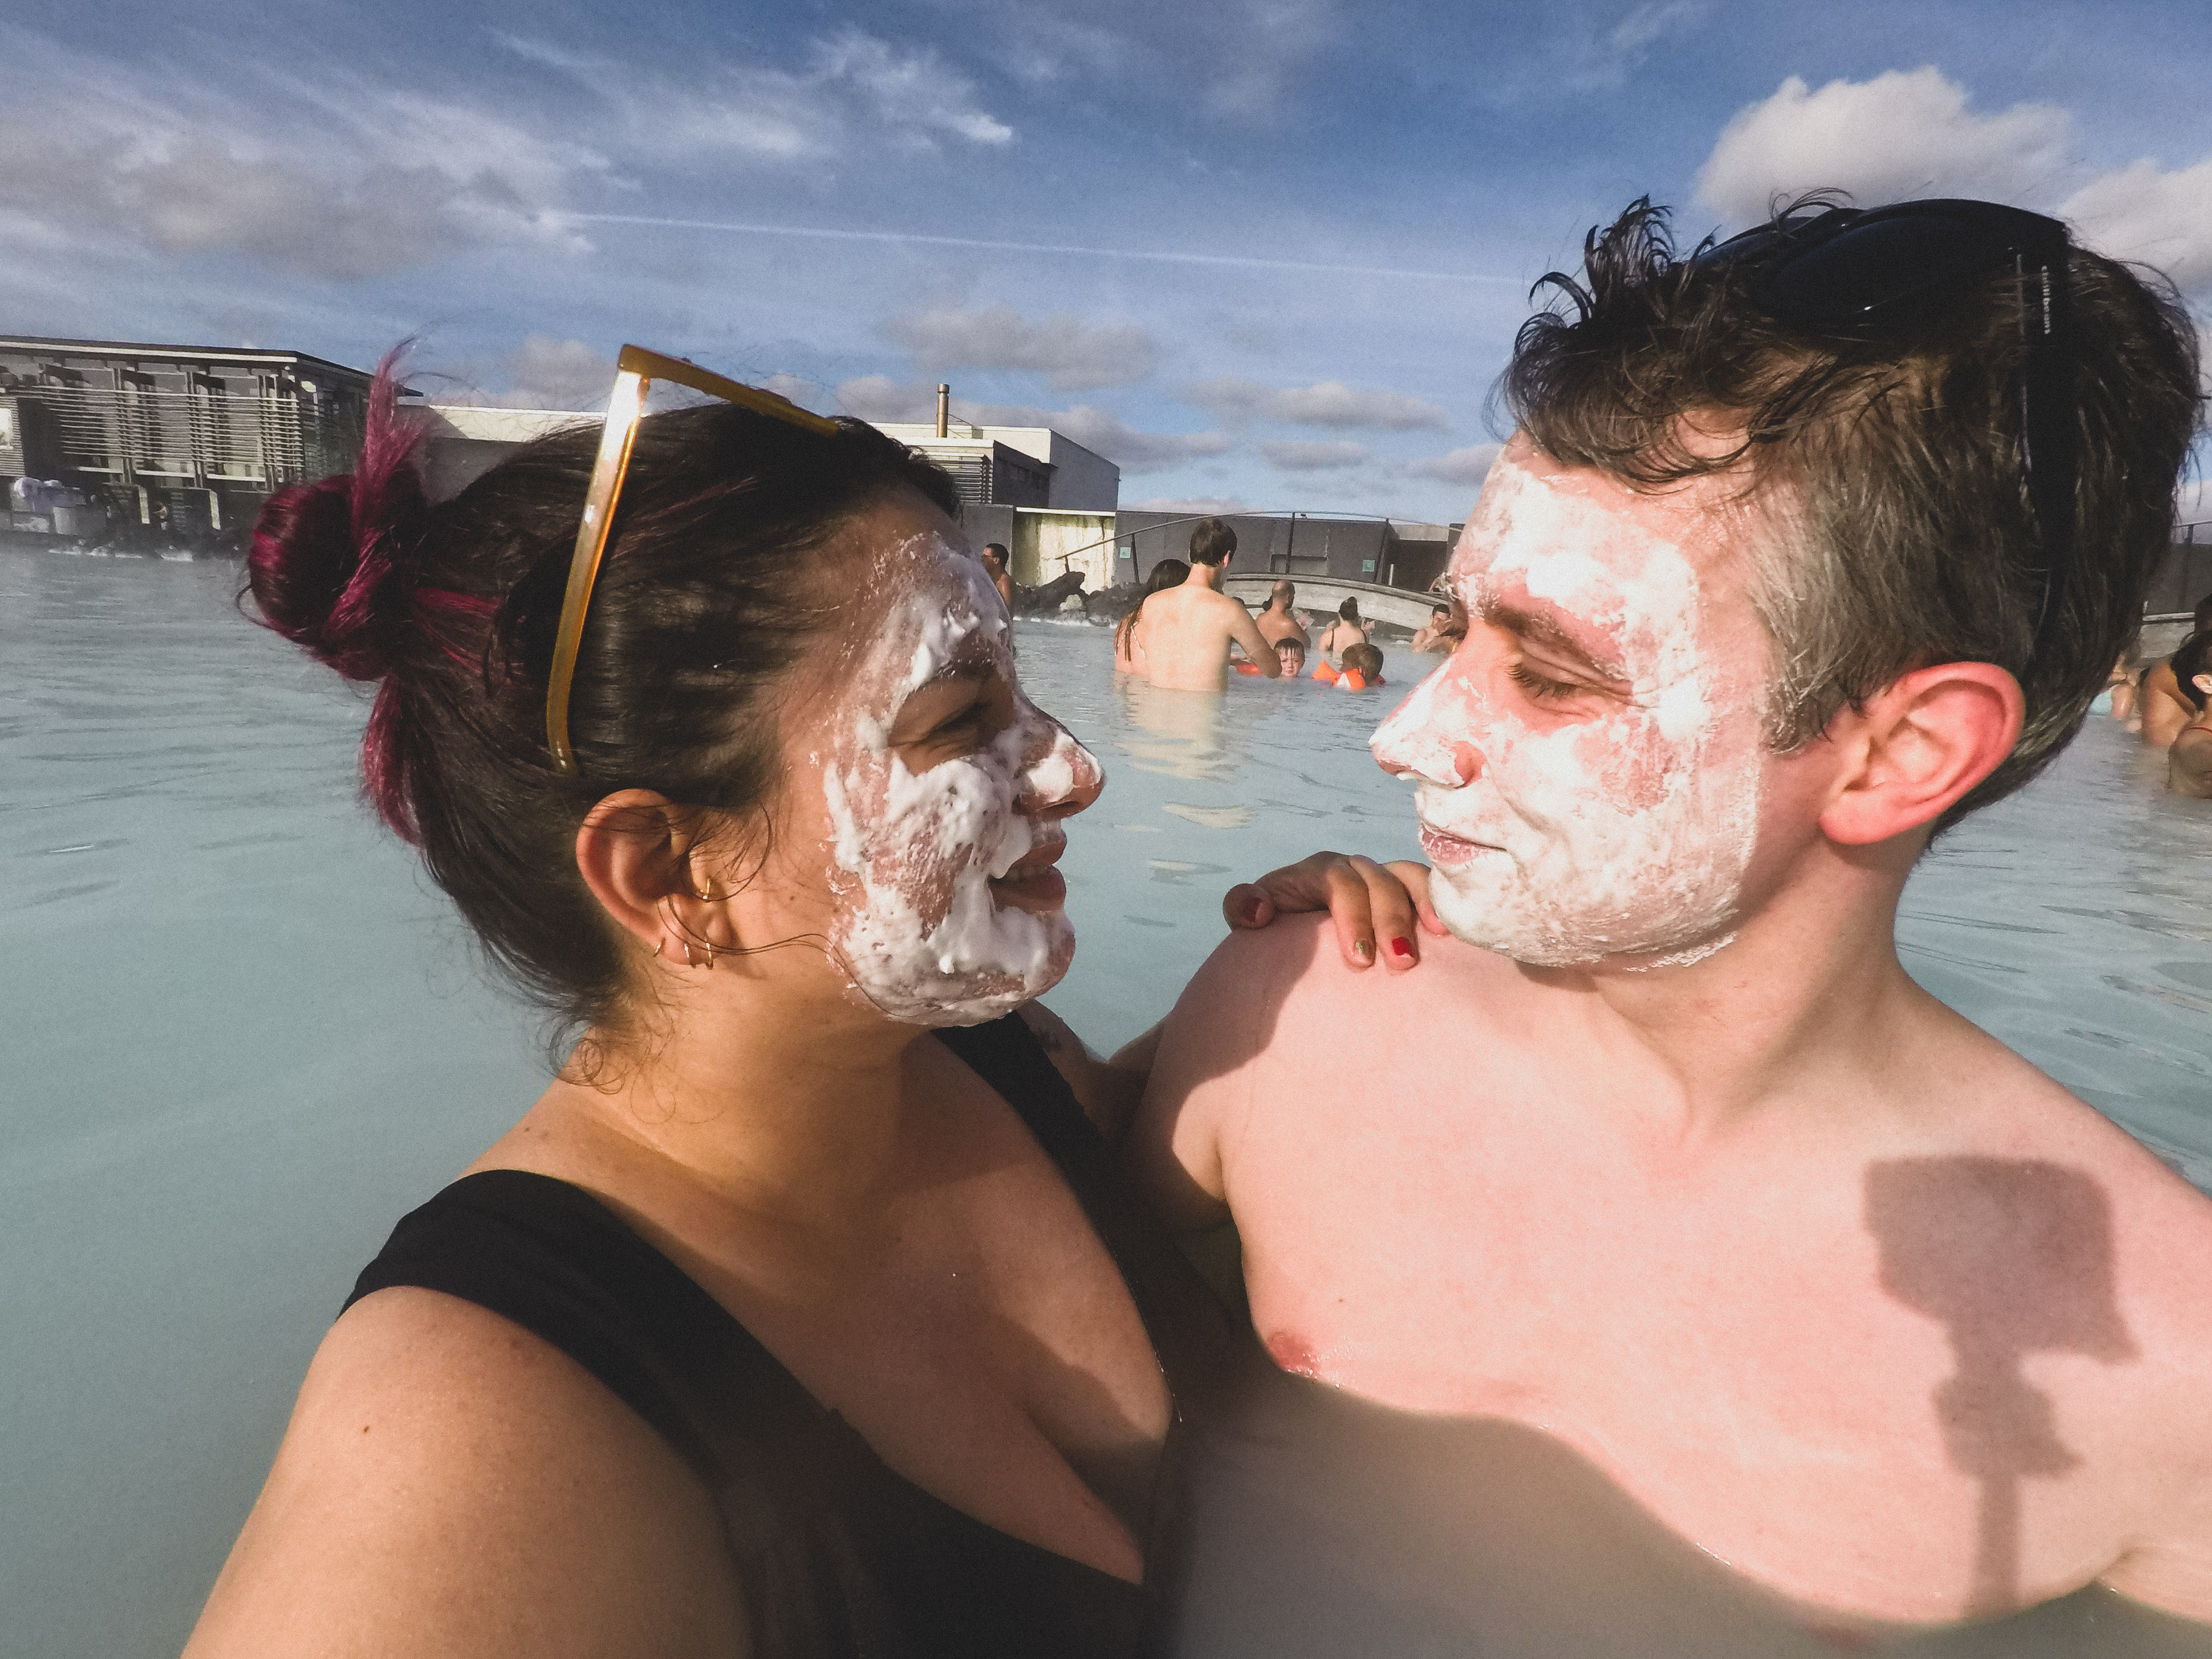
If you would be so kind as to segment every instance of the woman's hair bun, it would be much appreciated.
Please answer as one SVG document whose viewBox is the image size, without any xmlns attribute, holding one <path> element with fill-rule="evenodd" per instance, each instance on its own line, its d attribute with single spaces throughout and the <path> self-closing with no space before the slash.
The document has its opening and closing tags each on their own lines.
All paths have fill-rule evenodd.
<svg viewBox="0 0 2212 1659">
<path fill-rule="evenodd" d="M 269 497 L 256 522 L 249 559 L 248 584 L 263 621 L 347 678 L 373 682 L 388 672 L 403 644 L 412 597 L 414 555 L 428 512 L 413 459 L 421 429 L 401 416 L 396 406 L 398 349 L 383 359 L 371 386 L 361 457 L 354 472 L 281 489 Z"/>
</svg>

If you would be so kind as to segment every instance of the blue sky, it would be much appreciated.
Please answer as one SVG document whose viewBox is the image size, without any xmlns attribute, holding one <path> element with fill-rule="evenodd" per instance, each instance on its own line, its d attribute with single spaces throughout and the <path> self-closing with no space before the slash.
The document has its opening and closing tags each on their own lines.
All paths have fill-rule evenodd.
<svg viewBox="0 0 2212 1659">
<path fill-rule="evenodd" d="M 971 418 L 1051 422 L 1123 464 L 1123 501 L 1216 501 L 1452 520 L 1465 515 L 1493 441 L 1486 401 L 1537 276 L 1574 259 L 1585 228 L 1648 191 L 1693 232 L 1741 226 L 1771 191 L 1840 184 L 1870 201 L 1936 193 L 1980 194 L 2067 214 L 2094 244 L 2168 268 L 2203 311 L 2212 297 L 2212 6 L 1960 3 L 1775 5 L 1697 0 L 1509 7 L 1290 0 L 1104 4 L 935 0 L 873 5 L 337 3 L 16 3 L 0 31 L 9 87 L 0 134 L 0 325 L 11 331 L 291 347 L 361 364 L 415 334 L 420 383 L 513 402 L 583 404 L 602 396 L 613 348 L 632 339 L 875 419 L 921 415 L 939 378 Z"/>
</svg>

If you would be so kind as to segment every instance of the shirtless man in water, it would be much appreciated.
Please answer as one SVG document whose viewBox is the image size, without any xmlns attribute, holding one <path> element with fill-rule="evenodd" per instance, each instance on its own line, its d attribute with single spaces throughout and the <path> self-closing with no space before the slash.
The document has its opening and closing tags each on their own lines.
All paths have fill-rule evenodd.
<svg viewBox="0 0 2212 1659">
<path fill-rule="evenodd" d="M 1218 692 L 1224 689 L 1230 665 L 1230 645 L 1235 642 L 1265 678 L 1279 678 L 1279 655 L 1243 605 L 1219 590 L 1237 544 L 1234 530 L 1218 518 L 1206 518 L 1194 526 L 1189 544 L 1190 574 L 1182 584 L 1147 596 L 1134 625 L 1130 657 L 1154 686 L 1165 689 Z"/>
<path fill-rule="evenodd" d="M 1273 583 L 1268 605 L 1255 620 L 1261 635 L 1271 644 L 1279 647 L 1285 640 L 1296 639 L 1303 648 L 1310 645 L 1310 635 L 1294 613 L 1295 584 L 1286 580 Z"/>
<path fill-rule="evenodd" d="M 1851 373 L 1835 374 L 1832 347 L 1778 322 L 1751 281 L 1801 243 L 1684 271 L 1659 215 L 1640 204 L 1590 247 L 1592 300 L 1524 333 L 1505 383 L 1517 422 L 1452 562 L 1469 635 L 1375 734 L 1377 760 L 1412 781 L 1431 870 L 1400 866 L 1417 900 L 1364 860 L 1310 860 L 1229 899 L 1248 925 L 1364 882 L 1372 925 L 1308 919 L 1231 935 L 1168 1019 L 1127 1152 L 1174 1220 L 1194 1229 L 1234 1214 L 1254 1325 L 1278 1364 L 1395 1407 L 1508 1420 L 1566 1443 L 1674 1532 L 1825 1624 L 1955 1620 L 2021 1609 L 2097 1582 L 2191 1619 L 2212 1620 L 2212 1204 L 2104 1117 L 1920 989 L 1899 965 L 1892 933 L 1901 888 L 1935 829 L 2021 786 L 2068 738 L 2135 626 L 2196 418 L 2197 362 L 2185 313 L 2125 268 L 2078 249 L 2055 268 L 2071 292 L 2080 528 L 2052 550 L 2054 626 L 2032 647 L 2044 599 L 2017 449 L 2018 278 L 2002 241 L 1905 319 L 1875 317 Z M 1355 1033 L 1371 1061 L 1355 1101 L 1305 1079 L 1313 1032 Z"/>
</svg>

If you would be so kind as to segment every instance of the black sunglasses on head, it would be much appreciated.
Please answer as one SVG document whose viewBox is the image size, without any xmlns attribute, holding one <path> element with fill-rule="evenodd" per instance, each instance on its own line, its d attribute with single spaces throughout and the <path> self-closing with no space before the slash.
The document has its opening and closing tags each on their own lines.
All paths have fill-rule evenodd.
<svg viewBox="0 0 2212 1659">
<path fill-rule="evenodd" d="M 1938 198 L 1867 210 L 1836 207 L 1741 233 L 1697 255 L 1696 266 L 1755 263 L 1759 268 L 1749 292 L 1753 303 L 1781 323 L 1817 332 L 1871 335 L 1965 281 L 2010 265 L 2023 286 L 2022 325 L 2027 345 L 2020 381 L 2021 465 L 2042 556 L 2044 595 L 2036 626 L 2039 641 L 2048 613 L 2052 573 L 2072 549 L 2076 479 L 2075 398 L 2065 278 L 2069 233 L 2060 222 L 1998 204 Z"/>
</svg>

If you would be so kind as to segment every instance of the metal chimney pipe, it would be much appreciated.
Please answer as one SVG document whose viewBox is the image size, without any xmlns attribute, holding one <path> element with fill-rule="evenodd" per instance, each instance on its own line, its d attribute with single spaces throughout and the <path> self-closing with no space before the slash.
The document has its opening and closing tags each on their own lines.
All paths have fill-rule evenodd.
<svg viewBox="0 0 2212 1659">
<path fill-rule="evenodd" d="M 950 387 L 948 383 L 939 383 L 937 389 L 936 436 L 941 440 L 949 436 L 949 406 Z"/>
</svg>

